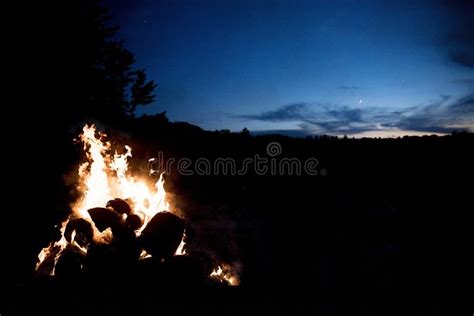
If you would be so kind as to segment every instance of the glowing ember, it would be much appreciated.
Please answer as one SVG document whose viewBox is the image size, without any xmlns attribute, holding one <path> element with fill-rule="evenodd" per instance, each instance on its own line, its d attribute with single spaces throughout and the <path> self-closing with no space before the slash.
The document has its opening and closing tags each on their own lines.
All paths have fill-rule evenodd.
<svg viewBox="0 0 474 316">
<path fill-rule="evenodd" d="M 224 272 L 224 271 L 220 265 L 219 264 L 218 268 L 213 271 L 210 276 L 215 279 L 219 280 L 219 281 L 228 283 L 230 285 L 238 285 L 239 283 L 239 279 L 235 276 L 231 275 L 229 271 Z M 225 266 L 225 270 L 229 270 L 229 268 Z"/>
</svg>

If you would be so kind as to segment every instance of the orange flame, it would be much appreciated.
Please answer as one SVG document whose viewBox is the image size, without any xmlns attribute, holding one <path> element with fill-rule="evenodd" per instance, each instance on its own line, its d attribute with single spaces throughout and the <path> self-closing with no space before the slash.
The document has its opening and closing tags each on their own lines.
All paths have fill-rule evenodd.
<svg viewBox="0 0 474 316">
<path fill-rule="evenodd" d="M 138 237 L 146 225 L 157 213 L 169 210 L 170 206 L 166 199 L 166 192 L 164 188 L 164 180 L 162 176 L 151 188 L 147 181 L 128 175 L 128 159 L 133 156 L 131 147 L 125 146 L 126 151 L 123 155 L 116 152 L 112 156 L 110 152 L 111 144 L 105 140 L 107 135 L 96 131 L 95 125 L 85 125 L 79 139 L 83 144 L 87 160 L 79 166 L 78 171 L 79 180 L 77 186 L 80 193 L 80 198 L 71 204 L 72 213 L 61 225 L 62 238 L 46 247 L 40 251 L 35 270 L 38 270 L 47 258 L 54 260 L 53 267 L 46 273 L 53 275 L 56 262 L 68 243 L 64 236 L 65 227 L 71 218 L 82 218 L 90 222 L 94 230 L 94 240 L 98 242 L 107 242 L 110 238 L 111 230 L 106 230 L 102 233 L 97 230 L 87 210 L 94 207 L 106 205 L 107 201 L 117 197 L 131 202 L 134 206 L 134 213 L 139 214 L 145 222 L 136 233 Z M 176 254 L 185 254 L 183 240 L 178 249 Z M 71 242 L 76 246 L 80 246 L 74 240 L 74 234 Z M 79 248 L 86 253 L 87 249 Z"/>
<path fill-rule="evenodd" d="M 211 277 L 218 280 L 222 282 L 225 282 L 232 286 L 238 285 L 239 284 L 239 280 L 237 276 L 231 274 L 230 267 L 228 266 L 224 266 L 225 272 L 224 271 L 221 266 L 220 264 L 217 269 L 214 269 L 210 276 Z"/>
<path fill-rule="evenodd" d="M 64 235 L 67 224 L 71 219 L 78 218 L 84 219 L 91 223 L 94 231 L 93 241 L 108 243 L 112 238 L 110 229 L 106 229 L 102 233 L 97 229 L 88 212 L 89 209 L 99 206 L 105 206 L 108 201 L 115 198 L 119 198 L 130 201 L 133 206 L 133 212 L 143 218 L 143 225 L 135 232 L 138 237 L 150 220 L 158 213 L 166 210 L 171 211 L 167 198 L 162 175 L 154 185 L 150 185 L 145 179 L 134 177 L 128 173 L 128 159 L 132 157 L 132 150 L 130 146 L 125 146 L 126 153 L 120 154 L 116 153 L 110 154 L 111 144 L 105 140 L 106 134 L 96 131 L 95 125 L 85 125 L 79 139 L 83 144 L 83 149 L 86 155 L 86 161 L 79 166 L 77 189 L 81 193 L 79 198 L 71 204 L 72 211 L 68 218 L 62 223 L 60 229 L 62 236 L 60 240 L 52 243 L 40 251 L 35 269 L 42 274 L 54 275 L 56 264 L 61 254 L 69 244 Z M 237 276 L 232 276 L 230 266 L 224 266 L 224 271 L 220 266 L 211 273 L 210 277 L 232 285 L 238 285 L 239 281 Z M 85 254 L 87 253 L 87 248 L 81 247 L 75 240 L 75 231 L 71 236 L 71 244 L 77 249 Z M 186 255 L 184 235 L 175 255 Z M 151 256 L 143 250 L 140 256 L 141 259 Z"/>
</svg>

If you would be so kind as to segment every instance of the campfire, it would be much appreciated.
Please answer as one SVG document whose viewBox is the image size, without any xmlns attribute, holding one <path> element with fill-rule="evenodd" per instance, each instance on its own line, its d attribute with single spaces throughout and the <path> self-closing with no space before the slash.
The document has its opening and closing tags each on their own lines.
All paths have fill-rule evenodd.
<svg viewBox="0 0 474 316">
<path fill-rule="evenodd" d="M 80 194 L 78 198 L 70 204 L 70 214 L 59 226 L 58 237 L 40 251 L 35 269 L 38 275 L 56 277 L 67 275 L 99 274 L 113 268 L 139 270 L 141 266 L 149 267 L 149 262 L 153 262 L 152 266 L 167 267 L 174 265 L 186 269 L 187 265 L 182 262 L 195 262 L 199 268 L 197 273 L 202 275 L 211 282 L 227 285 L 238 285 L 238 277 L 232 273 L 229 265 L 216 263 L 215 259 L 199 254 L 187 253 L 186 236 L 186 222 L 168 201 L 162 174 L 156 183 L 150 184 L 148 175 L 138 176 L 130 174 L 128 161 L 132 156 L 132 148 L 124 145 L 125 152 L 111 154 L 111 144 L 104 133 L 97 131 L 94 125 L 85 125 L 77 141 L 82 144 L 86 159 L 78 168 L 76 188 Z M 186 275 L 187 271 L 181 271 Z"/>
</svg>

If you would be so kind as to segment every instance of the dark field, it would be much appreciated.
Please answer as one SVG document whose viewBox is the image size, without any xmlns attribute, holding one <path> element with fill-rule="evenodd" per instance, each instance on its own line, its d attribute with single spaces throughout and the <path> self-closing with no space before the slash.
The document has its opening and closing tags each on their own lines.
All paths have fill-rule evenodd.
<svg viewBox="0 0 474 316">
<path fill-rule="evenodd" d="M 251 172 L 240 176 L 184 176 L 172 171 L 167 177 L 165 186 L 175 204 L 187 220 L 192 232 L 188 246 L 190 250 L 208 250 L 225 262 L 239 262 L 241 267 L 239 287 L 195 287 L 182 276 L 184 271 L 177 270 L 165 281 L 148 276 L 140 277 L 127 270 L 108 281 L 85 277 L 77 280 L 39 280 L 31 277 L 37 252 L 49 241 L 49 228 L 63 215 L 70 198 L 67 187 L 49 173 L 49 167 L 38 170 L 36 179 L 49 179 L 29 193 L 12 220 L 23 223 L 10 246 L 14 246 L 7 260 L 11 265 L 7 273 L 6 314 L 27 311 L 35 313 L 62 313 L 63 309 L 76 314 L 109 312 L 118 314 L 139 311 L 151 314 L 165 313 L 222 313 L 231 309 L 237 313 L 295 313 L 322 312 L 329 315 L 338 314 L 348 306 L 335 301 L 361 297 L 363 301 L 378 301 L 381 309 L 356 303 L 362 314 L 386 311 L 385 299 L 400 296 L 418 300 L 419 308 L 407 311 L 399 304 L 396 308 L 408 314 L 425 311 L 427 316 L 441 312 L 443 304 L 437 305 L 437 296 L 468 281 L 467 269 L 472 263 L 470 251 L 472 239 L 469 228 L 472 219 L 470 189 L 472 135 L 463 133 L 450 136 L 394 139 L 295 139 L 279 136 L 258 136 L 188 131 L 170 124 L 169 129 L 144 134 L 132 130 L 127 134 L 110 131 L 122 143 L 132 143 L 137 170 L 143 169 L 148 157 L 153 157 L 159 149 L 168 157 L 208 158 L 231 157 L 237 160 L 259 153 L 264 157 L 266 145 L 275 140 L 284 148 L 280 157 L 317 158 L 321 169 L 326 169 L 326 175 L 257 175 Z M 73 163 L 79 152 L 70 150 L 70 160 L 42 158 L 47 166 L 61 161 L 65 167 Z M 389 308 L 389 312 L 397 313 L 397 309 Z"/>
</svg>

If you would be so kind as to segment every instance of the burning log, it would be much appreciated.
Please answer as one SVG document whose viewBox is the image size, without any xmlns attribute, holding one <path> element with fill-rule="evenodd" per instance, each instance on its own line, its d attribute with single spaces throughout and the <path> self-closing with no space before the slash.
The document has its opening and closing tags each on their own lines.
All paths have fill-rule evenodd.
<svg viewBox="0 0 474 316">
<path fill-rule="evenodd" d="M 170 257 L 175 253 L 182 239 L 184 233 L 185 223 L 183 219 L 169 212 L 164 211 L 155 215 L 147 225 L 141 235 L 141 240 L 143 248 L 151 255 L 161 258 Z"/>
<path fill-rule="evenodd" d="M 120 214 L 123 214 L 130 215 L 132 211 L 128 203 L 124 200 L 119 198 L 116 198 L 107 202 L 106 207 L 111 208 L 116 212 Z"/>
<path fill-rule="evenodd" d="M 121 219 L 119 215 L 113 211 L 107 208 L 97 207 L 88 210 L 87 212 L 89 213 L 97 229 L 101 232 L 110 227 L 113 231 L 117 227 L 121 225 Z"/>
<path fill-rule="evenodd" d="M 139 229 L 143 224 L 144 221 L 143 220 L 139 215 L 135 214 L 130 214 L 126 219 L 126 223 L 130 229 L 135 230 Z"/>
<path fill-rule="evenodd" d="M 41 276 L 52 275 L 55 267 L 56 261 L 56 257 L 60 254 L 61 250 L 61 246 L 54 246 L 51 244 L 49 248 L 44 248 L 42 252 L 40 253 L 45 255 L 43 259 L 42 260 L 39 256 L 39 261 L 36 266 L 35 271 L 36 269 L 37 276 Z M 46 249 L 47 249 L 47 251 L 43 251 Z"/>
<path fill-rule="evenodd" d="M 86 263 L 85 268 L 87 272 L 97 276 L 104 276 L 110 272 L 112 268 L 116 267 L 116 256 L 114 256 L 112 247 L 110 245 L 93 243 L 89 247 L 86 258 Z"/>
<path fill-rule="evenodd" d="M 141 248 L 135 233 L 131 228 L 124 225 L 119 225 L 121 226 L 117 226 L 113 232 L 114 237 L 110 245 L 112 246 L 115 254 L 119 259 L 122 263 L 126 265 L 131 264 L 139 259 Z"/>
<path fill-rule="evenodd" d="M 75 251 L 73 247 L 69 247 L 64 250 L 59 258 L 55 268 L 55 274 L 57 277 L 68 278 L 80 275 L 82 269 L 82 265 L 84 260 L 84 256 L 79 252 Z"/>
<path fill-rule="evenodd" d="M 162 283 L 164 272 L 163 266 L 164 264 L 160 258 L 148 257 L 147 258 L 139 260 L 136 267 L 136 272 L 139 279 L 147 280 L 150 282 L 158 284 Z"/>
<path fill-rule="evenodd" d="M 93 239 L 93 229 L 91 223 L 90 223 L 84 219 L 80 218 L 76 218 L 69 221 L 66 227 L 64 235 L 65 239 L 70 243 L 74 240 L 81 246 L 84 246 L 90 243 Z M 73 239 L 73 233 L 75 234 Z"/>
<path fill-rule="evenodd" d="M 121 228 L 114 230 L 114 237 L 110 243 L 111 244 L 96 243 L 92 243 L 89 247 L 86 258 L 86 268 L 88 272 L 93 274 L 98 277 L 104 277 L 122 274 L 138 263 L 139 256 L 141 251 L 139 244 L 134 232 L 123 226 L 118 226 Z"/>
</svg>

